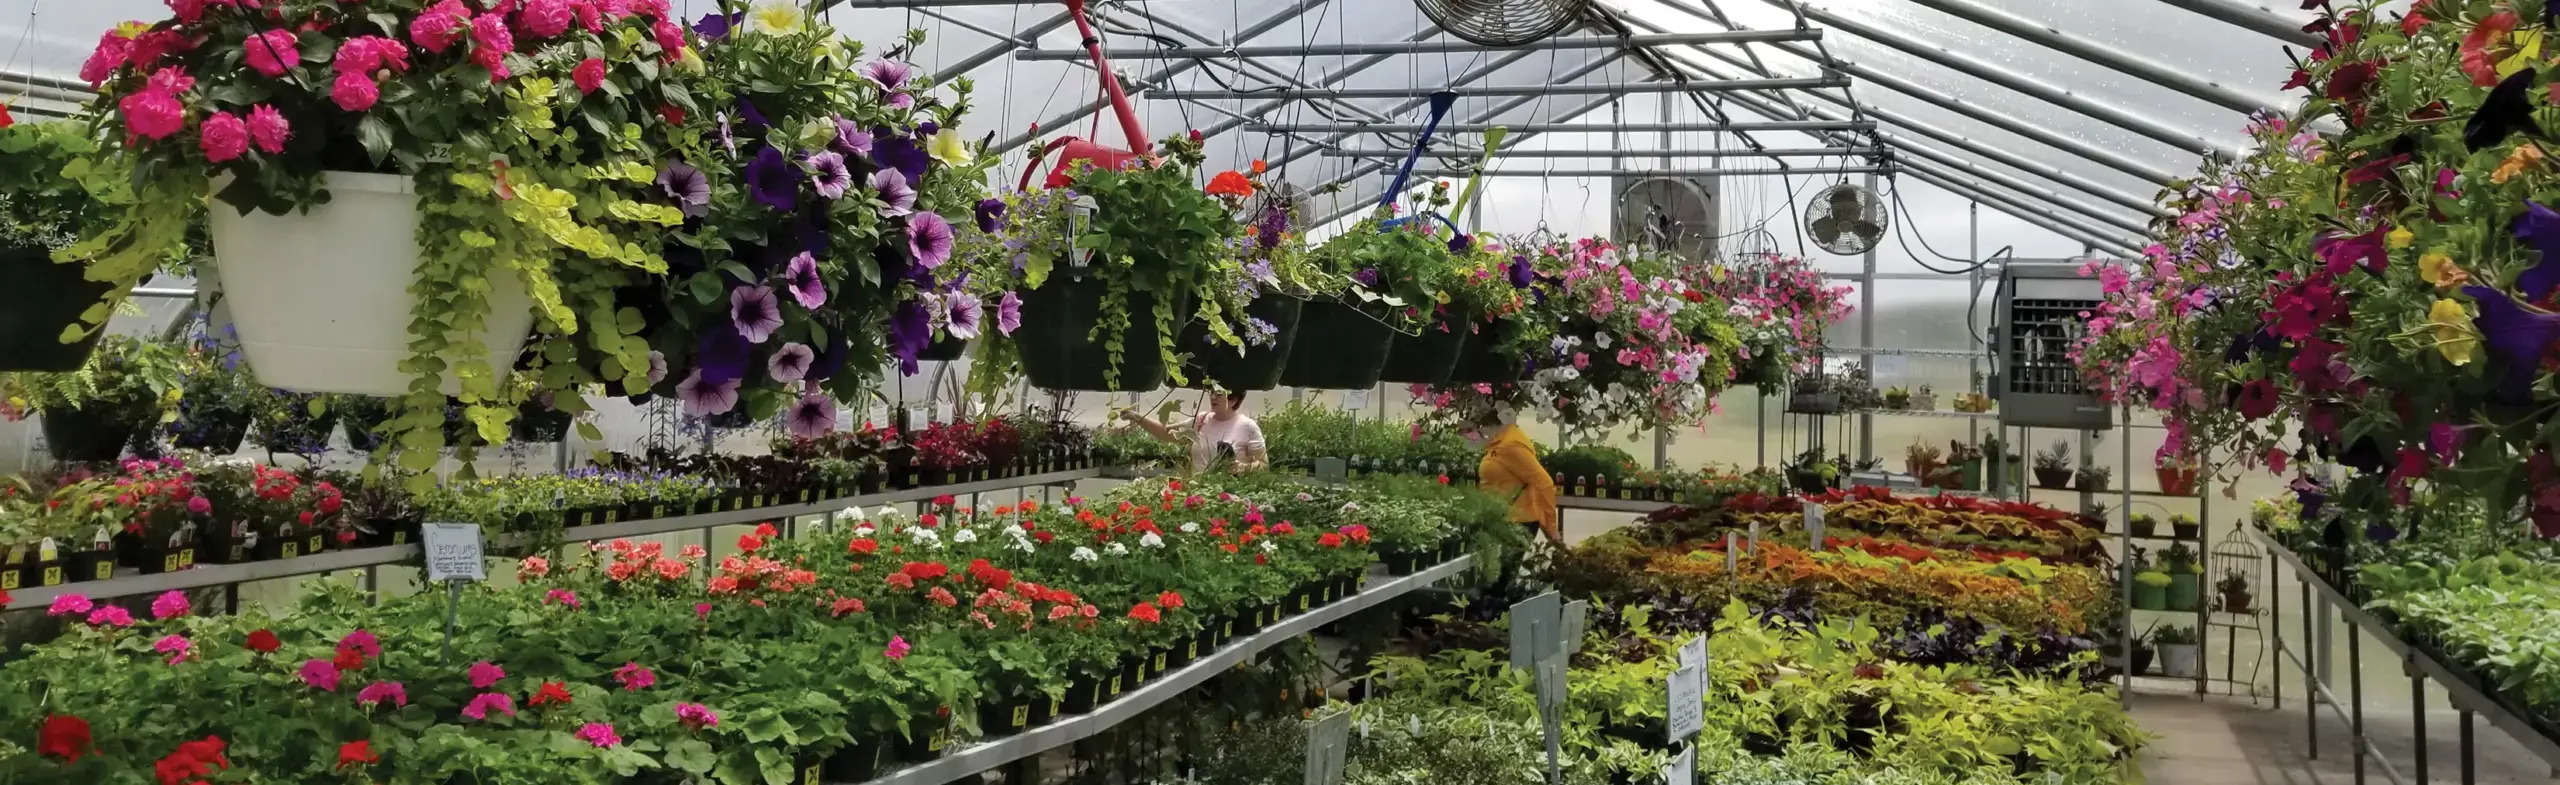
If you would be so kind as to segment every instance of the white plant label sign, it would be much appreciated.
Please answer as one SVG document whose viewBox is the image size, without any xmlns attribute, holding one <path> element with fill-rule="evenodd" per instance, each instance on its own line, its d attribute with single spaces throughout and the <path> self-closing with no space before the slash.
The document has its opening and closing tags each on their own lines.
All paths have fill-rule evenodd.
<svg viewBox="0 0 2560 785">
<path fill-rule="evenodd" d="M 1803 506 L 1803 523 L 1810 540 L 1810 549 L 1817 552 L 1824 550 L 1825 530 L 1825 511 L 1822 505 L 1809 503 Z"/>
<path fill-rule="evenodd" d="M 1339 785 L 1343 780 L 1350 727 L 1350 711 L 1337 711 L 1310 724 L 1306 752 L 1305 785 Z"/>
<path fill-rule="evenodd" d="M 1666 785 L 1692 785 L 1695 781 L 1695 764 L 1696 752 L 1694 747 L 1685 747 L 1663 768 Z"/>
<path fill-rule="evenodd" d="M 423 547 L 426 559 L 427 577 L 430 582 L 457 580 L 486 581 L 481 525 L 468 523 L 424 523 L 421 530 Z"/>
</svg>

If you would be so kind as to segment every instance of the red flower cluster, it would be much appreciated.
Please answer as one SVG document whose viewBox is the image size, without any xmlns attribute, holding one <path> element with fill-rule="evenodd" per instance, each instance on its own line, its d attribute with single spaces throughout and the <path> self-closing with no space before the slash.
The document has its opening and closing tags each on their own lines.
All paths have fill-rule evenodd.
<svg viewBox="0 0 2560 785">
<path fill-rule="evenodd" d="M 379 754 L 371 750 L 369 740 L 358 740 L 345 743 L 341 746 L 334 770 L 343 771 L 352 766 L 357 767 L 379 762 Z"/>
<path fill-rule="evenodd" d="M 848 546 L 848 553 L 866 556 L 877 554 L 879 547 L 878 541 L 868 537 L 855 537 Z"/>
<path fill-rule="evenodd" d="M 66 763 L 74 761 L 83 755 L 91 752 L 92 738 L 90 726 L 85 720 L 69 715 L 51 715 L 46 720 L 39 733 L 37 751 L 41 756 L 54 758 Z"/>
<path fill-rule="evenodd" d="M 545 682 L 527 703 L 532 706 L 538 707 L 555 704 L 566 707 L 571 704 L 574 699 L 561 682 Z"/>
<path fill-rule="evenodd" d="M 1147 602 L 1139 602 L 1127 614 L 1128 618 L 1149 623 L 1156 623 L 1161 621 L 1161 613 L 1155 605 Z"/>
<path fill-rule="evenodd" d="M 1007 590 L 1013 583 L 1013 575 L 1011 571 L 993 567 L 987 559 L 974 559 L 967 569 L 968 578 L 973 582 L 997 590 Z"/>
<path fill-rule="evenodd" d="M 252 632 L 247 637 L 245 645 L 249 649 L 259 654 L 267 654 L 272 653 L 280 648 L 281 642 L 274 633 L 266 629 L 261 629 Z"/>
<path fill-rule="evenodd" d="M 733 556 L 723 559 L 719 567 L 719 573 L 708 581 L 706 591 L 716 595 L 728 595 L 767 589 L 782 593 L 787 593 L 816 584 L 817 578 L 813 571 L 793 568 L 774 560 L 751 556 L 743 559 Z"/>
<path fill-rule="evenodd" d="M 608 578 L 618 584 L 626 584 L 634 578 L 645 577 L 654 574 L 658 580 L 658 585 L 671 585 L 687 578 L 698 556 L 690 549 L 675 559 L 664 558 L 664 544 L 657 542 L 634 543 L 628 540 L 615 540 L 608 545 L 613 561 L 604 569 Z M 740 540 L 742 549 L 747 545 L 746 539 L 755 535 L 747 535 Z M 771 526 L 765 525 L 758 531 L 769 530 Z"/>
<path fill-rule="evenodd" d="M 230 763 L 223 754 L 226 744 L 217 736 L 208 736 L 204 740 L 180 743 L 175 751 L 155 763 L 154 771 L 160 785 L 203 785 L 213 772 L 230 768 Z"/>
</svg>

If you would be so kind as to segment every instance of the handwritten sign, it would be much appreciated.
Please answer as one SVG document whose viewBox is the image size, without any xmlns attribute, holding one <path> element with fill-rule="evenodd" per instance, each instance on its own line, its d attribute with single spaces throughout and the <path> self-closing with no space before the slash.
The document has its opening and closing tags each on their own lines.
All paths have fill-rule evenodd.
<svg viewBox="0 0 2560 785">
<path fill-rule="evenodd" d="M 1677 745 L 1703 729 L 1703 694 L 1704 668 L 1698 665 L 1684 664 L 1671 674 L 1667 685 L 1668 707 L 1668 742 Z"/>
<path fill-rule="evenodd" d="M 429 581 L 471 580 L 481 581 L 486 579 L 481 525 L 466 523 L 426 523 L 421 527 Z"/>
</svg>

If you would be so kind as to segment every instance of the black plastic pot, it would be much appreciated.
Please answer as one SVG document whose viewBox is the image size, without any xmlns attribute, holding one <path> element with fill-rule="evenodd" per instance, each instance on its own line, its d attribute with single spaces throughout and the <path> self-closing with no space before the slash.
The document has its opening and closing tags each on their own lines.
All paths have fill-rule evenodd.
<svg viewBox="0 0 2560 785">
<path fill-rule="evenodd" d="M 0 371 L 70 372 L 79 369 L 92 353 L 103 331 L 94 331 L 77 342 L 65 344 L 59 339 L 66 328 L 77 323 L 83 312 L 100 302 L 111 288 L 108 283 L 85 280 L 83 264 L 54 264 L 47 250 L 39 247 L 0 247 Z"/>
<path fill-rule="evenodd" d="M 1101 695 L 1104 685 L 1102 679 L 1088 676 L 1072 678 L 1064 698 L 1060 700 L 1054 714 L 1059 715 L 1083 714 L 1091 712 L 1101 701 Z"/>
<path fill-rule="evenodd" d="M 983 738 L 992 739 L 1013 735 L 1029 728 L 1046 723 L 1053 703 L 1045 694 L 981 704 L 979 708 L 979 725 Z"/>
<path fill-rule="evenodd" d="M 119 457 L 137 429 L 137 423 L 118 419 L 110 413 L 73 409 L 48 409 L 42 412 L 41 429 L 47 443 L 49 453 L 58 460 L 69 462 L 112 461 Z"/>
<path fill-rule="evenodd" d="M 2201 533 L 2201 523 L 2185 523 L 2171 522 L 2172 537 L 2179 540 L 2199 540 Z"/>
<path fill-rule="evenodd" d="M 909 737 L 896 744 L 897 757 L 901 762 L 916 763 L 938 759 L 952 747 L 952 732 L 946 707 L 909 722 Z"/>
<path fill-rule="evenodd" d="M 1147 391 L 1162 386 L 1166 373 L 1153 314 L 1157 305 L 1156 293 L 1131 291 L 1121 307 L 1129 322 L 1116 341 L 1119 358 L 1116 377 L 1112 376 L 1110 334 L 1096 334 L 1105 315 L 1103 300 L 1109 286 L 1099 278 L 1076 279 L 1054 275 L 1040 288 L 1019 293 L 1021 325 L 1015 332 L 1023 374 L 1034 387 L 1052 390 L 1110 391 Z"/>
<path fill-rule="evenodd" d="M 930 343 L 918 352 L 917 359 L 927 361 L 939 361 L 944 362 L 955 361 L 964 356 L 970 344 L 967 339 L 945 337 Z"/>
<path fill-rule="evenodd" d="M 183 413 L 170 427 L 171 443 L 179 449 L 201 450 L 218 455 L 227 455 L 237 452 L 245 438 L 251 418 L 247 411 L 213 409 L 197 409 Z"/>
<path fill-rule="evenodd" d="M 859 738 L 854 744 L 839 749 L 828 756 L 821 766 L 827 781 L 844 782 L 864 782 L 876 778 L 888 762 L 888 746 L 880 737 Z"/>
<path fill-rule="evenodd" d="M 534 443 L 557 443 L 565 438 L 574 418 L 570 414 L 539 405 L 528 404 L 519 408 L 518 415 L 512 426 L 512 439 L 517 442 Z"/>
<path fill-rule="evenodd" d="M 1272 325 L 1276 331 L 1271 345 L 1262 347 L 1247 346 L 1241 350 L 1213 341 L 1206 326 L 1195 321 L 1184 328 L 1179 347 L 1191 356 L 1185 367 L 1186 387 L 1204 390 L 1212 385 L 1230 391 L 1261 391 L 1277 387 L 1293 351 L 1306 303 L 1305 299 L 1273 292 L 1253 301 L 1245 308 L 1244 319 L 1257 319 Z M 1239 336 L 1245 335 L 1243 318 L 1233 321 Z"/>
<path fill-rule="evenodd" d="M 278 420 L 262 423 L 258 445 L 275 452 L 318 454 L 327 451 L 340 414 L 332 407 L 319 416 L 310 416 L 299 404 L 288 408 L 298 410 Z M 445 428 L 448 443 L 456 443 L 467 435 L 476 440 L 476 433 L 466 424 L 449 421 Z"/>
<path fill-rule="evenodd" d="M 344 425 L 350 448 L 362 452 L 372 452 L 382 444 L 382 436 L 376 431 L 391 415 L 391 401 L 378 399 L 367 399 L 359 403 L 347 403 L 336 407 L 340 422 Z"/>
<path fill-rule="evenodd" d="M 1418 335 L 1397 334 L 1392 341 L 1386 363 L 1382 367 L 1379 379 L 1384 382 L 1404 384 L 1441 384 L 1447 382 L 1468 340 L 1462 323 L 1442 322 L 1423 325 Z"/>
<path fill-rule="evenodd" d="M 1509 341 L 1510 333 L 1516 329 L 1515 322 L 1506 319 L 1479 324 L 1476 332 L 1467 338 L 1446 381 L 1452 384 L 1499 383 L 1520 381 L 1530 375 L 1526 364 L 1516 355 L 1505 353 L 1499 349 Z"/>
<path fill-rule="evenodd" d="M 1395 333 L 1378 319 L 1334 298 L 1308 300 L 1304 305 L 1294 346 L 1308 346 L 1310 351 L 1291 351 L 1279 381 L 1286 386 L 1325 389 L 1367 389 L 1377 385 Z"/>
</svg>

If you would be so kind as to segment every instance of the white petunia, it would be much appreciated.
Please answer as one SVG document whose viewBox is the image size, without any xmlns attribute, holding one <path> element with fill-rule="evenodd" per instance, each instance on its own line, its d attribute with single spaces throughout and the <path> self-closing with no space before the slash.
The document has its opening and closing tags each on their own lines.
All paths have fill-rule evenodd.
<svg viewBox="0 0 2560 785">
<path fill-rule="evenodd" d="M 1595 336 L 1595 344 L 1597 349 L 1606 350 L 1612 348 L 1612 339 L 1610 334 L 1606 332 L 1601 332 Z"/>
<path fill-rule="evenodd" d="M 1083 562 L 1093 562 L 1099 560 L 1099 555 L 1089 547 L 1079 546 L 1070 555 L 1071 560 Z"/>
<path fill-rule="evenodd" d="M 1161 548 L 1164 544 L 1162 538 L 1154 532 L 1147 532 L 1141 536 L 1139 543 L 1142 547 L 1153 548 Z"/>
</svg>

